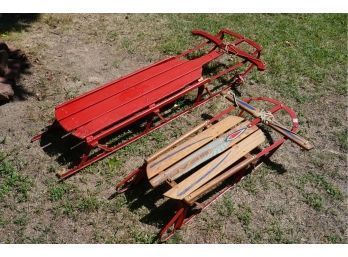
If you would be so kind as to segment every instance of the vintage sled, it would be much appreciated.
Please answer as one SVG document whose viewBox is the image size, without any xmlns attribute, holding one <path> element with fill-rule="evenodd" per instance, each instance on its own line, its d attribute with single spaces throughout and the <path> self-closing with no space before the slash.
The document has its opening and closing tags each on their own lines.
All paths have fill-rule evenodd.
<svg viewBox="0 0 348 257">
<path fill-rule="evenodd" d="M 263 97 L 240 100 L 228 94 L 223 95 L 234 104 L 229 107 L 214 117 L 195 128 L 145 160 L 144 165 L 135 170 L 116 185 L 116 191 L 121 194 L 146 178 L 154 189 L 165 183 L 170 188 L 162 195 L 177 202 L 178 206 L 175 214 L 159 233 L 162 241 L 171 237 L 175 231 L 192 219 L 195 215 L 208 206 L 221 195 L 227 191 L 233 184 L 241 179 L 247 172 L 270 156 L 288 139 L 294 142 L 303 148 L 308 150 L 313 147 L 308 141 L 296 134 L 298 127 L 298 120 L 294 111 L 277 100 Z M 287 128 L 273 117 L 282 110 L 290 117 L 291 128 Z M 269 111 L 261 110 L 251 105 L 250 102 L 265 102 L 272 105 Z M 241 110 L 237 116 L 229 115 L 233 111 Z M 263 127 L 268 127 L 274 130 L 273 135 Z M 249 113 L 249 118 L 246 117 L 245 112 Z M 277 132 L 281 134 L 277 138 Z M 207 198 L 210 193 L 214 194 Z"/>
<path fill-rule="evenodd" d="M 247 74 L 255 67 L 261 71 L 265 69 L 265 64 L 260 60 L 261 46 L 253 41 L 227 29 L 223 29 L 215 35 L 199 30 L 192 30 L 193 35 L 198 35 L 207 40 L 194 48 L 186 51 L 179 55 L 165 59 L 117 80 L 113 81 L 73 99 L 59 105 L 55 109 L 55 120 L 52 125 L 46 128 L 44 132 L 33 137 L 32 141 L 39 140 L 43 134 L 47 133 L 58 127 L 63 129 L 66 133 L 61 139 L 71 137 L 79 140 L 78 147 L 84 147 L 84 152 L 78 164 L 69 170 L 58 174 L 61 179 L 69 177 L 82 169 L 122 148 L 181 115 L 203 104 L 225 90 L 243 82 Z M 141 132 L 119 143 L 111 143 L 105 142 L 110 136 L 140 122 Z M 194 90 L 198 91 L 196 97 L 183 110 L 175 112 L 175 104 Z M 211 64 L 221 69 L 204 75 L 203 68 Z M 230 82 L 222 86 L 215 83 L 222 77 Z M 233 40 L 226 42 L 226 34 Z M 201 51 L 205 51 L 202 55 Z"/>
</svg>

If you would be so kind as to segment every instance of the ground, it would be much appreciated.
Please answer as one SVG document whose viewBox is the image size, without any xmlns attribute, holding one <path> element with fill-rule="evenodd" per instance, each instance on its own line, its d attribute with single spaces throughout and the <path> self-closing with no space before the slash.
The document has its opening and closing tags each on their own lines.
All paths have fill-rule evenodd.
<svg viewBox="0 0 348 257">
<path fill-rule="evenodd" d="M 149 199 L 136 200 L 132 195 L 119 195 L 112 197 L 115 182 L 142 163 L 143 159 L 202 120 L 199 113 L 216 113 L 221 106 L 219 99 L 163 128 L 63 182 L 58 182 L 54 174 L 64 166 L 56 154 L 49 154 L 41 149 L 38 143 L 30 144 L 30 138 L 52 119 L 55 105 L 106 82 L 172 54 L 178 53 L 200 41 L 190 35 L 190 29 L 199 28 L 215 33 L 222 27 L 227 27 L 251 38 L 263 46 L 262 57 L 268 66 L 265 72 L 253 71 L 239 91 L 244 96 L 266 96 L 278 98 L 297 111 L 303 136 L 312 141 L 316 148 L 306 153 L 288 141 L 272 158 L 273 165 L 263 165 L 238 184 L 171 239 L 168 243 L 347 243 L 347 81 L 347 15 L 274 15 L 181 14 L 103 15 L 46 15 L 0 17 L 0 39 L 26 52 L 31 64 L 30 70 L 20 78 L 21 94 L 14 101 L 0 106 L 0 243 L 154 243 L 160 227 L 169 217 L 165 210 L 157 212 Z"/>
</svg>

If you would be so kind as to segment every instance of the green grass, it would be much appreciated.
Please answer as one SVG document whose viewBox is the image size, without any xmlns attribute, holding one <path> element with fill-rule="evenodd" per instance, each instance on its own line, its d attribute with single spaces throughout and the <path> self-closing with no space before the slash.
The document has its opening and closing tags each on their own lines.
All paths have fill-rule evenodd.
<svg viewBox="0 0 348 257">
<path fill-rule="evenodd" d="M 343 194 L 341 190 L 336 186 L 329 182 L 322 176 L 318 174 L 313 173 L 309 173 L 305 175 L 303 175 L 300 179 L 300 180 L 303 185 L 303 186 L 308 183 L 319 189 L 324 190 L 329 197 L 335 200 L 342 201 L 343 199 Z M 314 197 L 310 197 L 308 198 L 312 198 Z"/>
<path fill-rule="evenodd" d="M 159 131 L 155 131 L 151 133 L 151 137 L 160 147 L 165 145 L 167 142 L 167 138 Z"/>
<path fill-rule="evenodd" d="M 7 222 L 1 215 L 0 213 L 0 228 L 4 227 L 7 223 Z"/>
<path fill-rule="evenodd" d="M 283 206 L 272 205 L 274 206 L 270 206 L 268 209 L 271 215 L 274 216 L 279 216 L 283 214 L 284 214 L 284 210 Z"/>
<path fill-rule="evenodd" d="M 27 177 L 19 173 L 12 163 L 6 160 L 5 155 L 0 152 L 0 181 L 1 179 L 0 188 L 0 199 L 2 199 L 9 194 L 13 193 L 17 201 L 21 202 L 27 200 L 29 192 L 32 186 L 31 180 Z"/>
<path fill-rule="evenodd" d="M 108 40 L 113 42 L 114 41 L 118 39 L 118 33 L 115 31 L 113 31 L 109 33 L 108 36 Z"/>
<path fill-rule="evenodd" d="M 268 227 L 267 232 L 268 236 L 269 234 L 270 239 L 270 243 L 276 243 L 278 244 L 282 243 L 283 244 L 288 243 L 292 243 L 291 241 L 286 238 L 286 234 L 288 234 L 288 231 L 287 231 L 280 226 L 277 222 L 274 222 Z"/>
<path fill-rule="evenodd" d="M 235 207 L 230 195 L 228 195 L 230 194 L 226 195 L 219 201 L 219 205 L 217 209 L 219 214 L 220 215 L 224 217 L 229 217 L 234 214 L 235 208 Z"/>
<path fill-rule="evenodd" d="M 252 213 L 250 207 L 244 205 L 240 205 L 237 213 L 237 217 L 244 227 L 248 227 L 250 225 L 252 218 Z"/>
<path fill-rule="evenodd" d="M 79 200 L 77 205 L 77 209 L 82 212 L 92 212 L 97 210 L 101 207 L 102 203 L 100 200 L 93 196 L 89 196 L 91 197 L 86 197 L 82 198 Z"/>
<path fill-rule="evenodd" d="M 24 214 L 18 217 L 19 218 L 14 219 L 13 223 L 21 227 L 24 227 L 29 221 L 29 220 L 26 214 Z"/>
<path fill-rule="evenodd" d="M 323 201 L 322 197 L 318 194 L 314 193 L 308 193 L 304 195 L 305 199 L 305 202 L 316 210 L 318 211 L 322 210 L 323 205 Z"/>
<path fill-rule="evenodd" d="M 329 243 L 334 244 L 343 243 L 343 239 L 339 236 L 335 234 L 330 234 L 332 235 L 325 236 L 328 242 Z"/>
<path fill-rule="evenodd" d="M 183 239 L 181 234 L 180 231 L 176 231 L 176 232 L 167 242 L 167 243 L 174 244 L 178 244 L 183 242 Z"/>
<path fill-rule="evenodd" d="M 319 96 L 325 91 L 347 93 L 347 84 L 343 82 L 346 76 L 345 64 L 347 59 L 346 42 L 346 36 L 347 19 L 345 14 L 332 15 L 318 14 L 312 15 L 290 14 L 285 15 L 243 14 L 212 14 L 208 15 L 202 14 L 192 15 L 188 14 L 174 15 L 168 15 L 170 33 L 176 36 L 160 44 L 161 51 L 166 55 L 179 53 L 192 45 L 193 37 L 189 35 L 192 28 L 204 29 L 214 34 L 224 26 L 247 36 L 264 46 L 263 57 L 267 65 L 267 72 L 260 74 L 255 72 L 256 82 L 266 84 L 284 96 L 295 100 L 300 103 L 313 100 L 314 95 Z M 316 90 L 312 96 L 312 89 Z"/>
<path fill-rule="evenodd" d="M 71 218 L 76 218 L 75 206 L 71 201 L 67 200 L 65 200 L 62 204 L 56 207 L 56 211 L 61 213 Z"/>
<path fill-rule="evenodd" d="M 249 192 L 253 194 L 254 195 L 256 195 L 257 191 L 257 185 L 254 176 L 250 176 L 252 175 L 248 176 L 241 182 L 241 184 L 243 188 L 244 189 Z"/>
<path fill-rule="evenodd" d="M 135 242 L 135 243 L 148 244 L 154 243 L 156 239 L 156 234 L 152 234 L 147 232 L 134 230 L 133 229 L 132 233 L 131 233 Z"/>
<path fill-rule="evenodd" d="M 49 195 L 49 199 L 52 201 L 56 201 L 60 200 L 64 197 L 65 197 L 67 193 L 68 193 L 71 188 L 72 187 L 65 183 L 60 183 L 54 182 L 49 186 L 48 190 Z"/>
<path fill-rule="evenodd" d="M 112 170 L 117 170 L 122 166 L 123 162 L 115 157 L 111 157 L 113 158 L 110 158 L 107 160 L 109 169 Z"/>
<path fill-rule="evenodd" d="M 348 130 L 346 127 L 344 130 L 336 133 L 336 137 L 339 144 L 342 150 L 346 152 L 348 151 Z"/>
</svg>

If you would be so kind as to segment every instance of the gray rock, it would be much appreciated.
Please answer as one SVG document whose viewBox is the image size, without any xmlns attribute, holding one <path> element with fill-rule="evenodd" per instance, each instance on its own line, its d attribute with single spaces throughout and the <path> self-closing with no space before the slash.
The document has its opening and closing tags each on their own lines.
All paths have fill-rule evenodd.
<svg viewBox="0 0 348 257">
<path fill-rule="evenodd" d="M 4 83 L 0 83 L 0 101 L 2 100 L 6 100 L 6 101 L 10 99 L 10 98 L 14 96 L 14 92 L 10 84 Z"/>
</svg>

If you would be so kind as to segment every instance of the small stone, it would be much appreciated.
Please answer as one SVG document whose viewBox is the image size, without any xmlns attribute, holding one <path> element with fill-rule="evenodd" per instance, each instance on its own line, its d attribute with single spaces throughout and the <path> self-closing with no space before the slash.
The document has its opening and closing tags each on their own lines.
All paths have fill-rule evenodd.
<svg viewBox="0 0 348 257">
<path fill-rule="evenodd" d="M 14 92 L 10 84 L 2 83 L 0 83 L 0 100 L 6 100 L 6 101 L 10 99 L 13 95 L 14 97 Z"/>
<path fill-rule="evenodd" d="M 36 93 L 35 95 L 38 101 L 41 101 L 42 99 L 42 97 L 40 93 Z"/>
<path fill-rule="evenodd" d="M 89 77 L 88 80 L 89 83 L 96 83 L 96 84 L 100 83 L 101 79 L 100 81 L 100 78 L 96 77 Z"/>
</svg>

